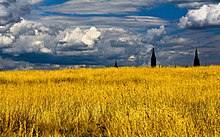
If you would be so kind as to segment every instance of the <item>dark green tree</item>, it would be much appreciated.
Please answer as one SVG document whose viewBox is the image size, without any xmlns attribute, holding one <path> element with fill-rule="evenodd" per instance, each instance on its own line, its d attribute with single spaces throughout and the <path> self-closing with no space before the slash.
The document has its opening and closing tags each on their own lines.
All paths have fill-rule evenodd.
<svg viewBox="0 0 220 137">
<path fill-rule="evenodd" d="M 154 47 L 152 51 L 151 62 L 151 67 L 156 67 L 156 57 Z"/>
<path fill-rule="evenodd" d="M 200 66 L 200 62 L 197 49 L 196 47 L 194 62 L 194 66 Z"/>
<path fill-rule="evenodd" d="M 115 66 L 113 67 L 118 68 L 118 65 L 116 59 L 115 62 Z"/>
</svg>

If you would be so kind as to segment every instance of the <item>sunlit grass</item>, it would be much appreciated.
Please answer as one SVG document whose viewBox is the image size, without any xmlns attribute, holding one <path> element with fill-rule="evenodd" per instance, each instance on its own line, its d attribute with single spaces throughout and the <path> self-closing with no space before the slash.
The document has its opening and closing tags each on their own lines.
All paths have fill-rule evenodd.
<svg viewBox="0 0 220 137">
<path fill-rule="evenodd" d="M 114 68 L 92 69 L 72 69 L 53 71 L 22 71 L 0 72 L 0 136 L 98 136 L 220 136 L 220 67 L 215 66 L 211 67 L 181 68 L 122 68 L 118 69 Z"/>
</svg>

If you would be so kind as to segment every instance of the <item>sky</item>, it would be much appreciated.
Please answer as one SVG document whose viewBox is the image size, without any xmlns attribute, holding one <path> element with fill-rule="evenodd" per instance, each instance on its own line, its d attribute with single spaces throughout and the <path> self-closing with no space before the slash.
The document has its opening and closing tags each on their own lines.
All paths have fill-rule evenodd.
<svg viewBox="0 0 220 137">
<path fill-rule="evenodd" d="M 0 70 L 48 69 L 55 69 L 73 67 L 113 67 L 116 59 L 119 66 L 149 66 L 151 56 L 152 48 L 155 48 L 158 65 L 169 66 L 177 65 L 180 66 L 192 66 L 196 47 L 198 49 L 201 65 L 220 65 L 220 3 L 216 0 L 0 0 Z"/>
</svg>

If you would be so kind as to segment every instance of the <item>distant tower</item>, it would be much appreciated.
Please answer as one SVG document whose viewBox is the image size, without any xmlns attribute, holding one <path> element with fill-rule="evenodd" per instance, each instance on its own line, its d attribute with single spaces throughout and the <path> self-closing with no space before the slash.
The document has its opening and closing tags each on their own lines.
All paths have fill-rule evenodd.
<svg viewBox="0 0 220 137">
<path fill-rule="evenodd" d="M 196 48 L 194 62 L 194 66 L 200 66 L 200 60 L 199 60 L 197 48 Z"/>
<path fill-rule="evenodd" d="M 156 67 L 156 57 L 154 47 L 152 51 L 151 63 L 151 67 Z"/>
<path fill-rule="evenodd" d="M 115 66 L 113 67 L 118 68 L 118 65 L 116 59 L 115 62 Z"/>
</svg>

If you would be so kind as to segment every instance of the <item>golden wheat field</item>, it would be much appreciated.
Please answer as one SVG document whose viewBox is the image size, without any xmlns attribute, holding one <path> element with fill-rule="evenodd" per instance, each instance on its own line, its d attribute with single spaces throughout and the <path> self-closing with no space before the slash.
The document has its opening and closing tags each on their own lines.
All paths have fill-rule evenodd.
<svg viewBox="0 0 220 137">
<path fill-rule="evenodd" d="M 53 71 L 16 71 L 0 72 L 0 136 L 14 137 L 21 136 L 40 136 L 44 137 L 55 136 L 68 136 L 91 137 L 89 136 L 129 137 L 144 136 L 149 137 L 164 136 L 203 137 L 216 137 L 220 136 L 220 66 L 213 66 L 211 67 L 181 68 L 148 68 L 144 67 L 136 68 L 126 68 L 79 69 L 68 69 Z"/>
</svg>

